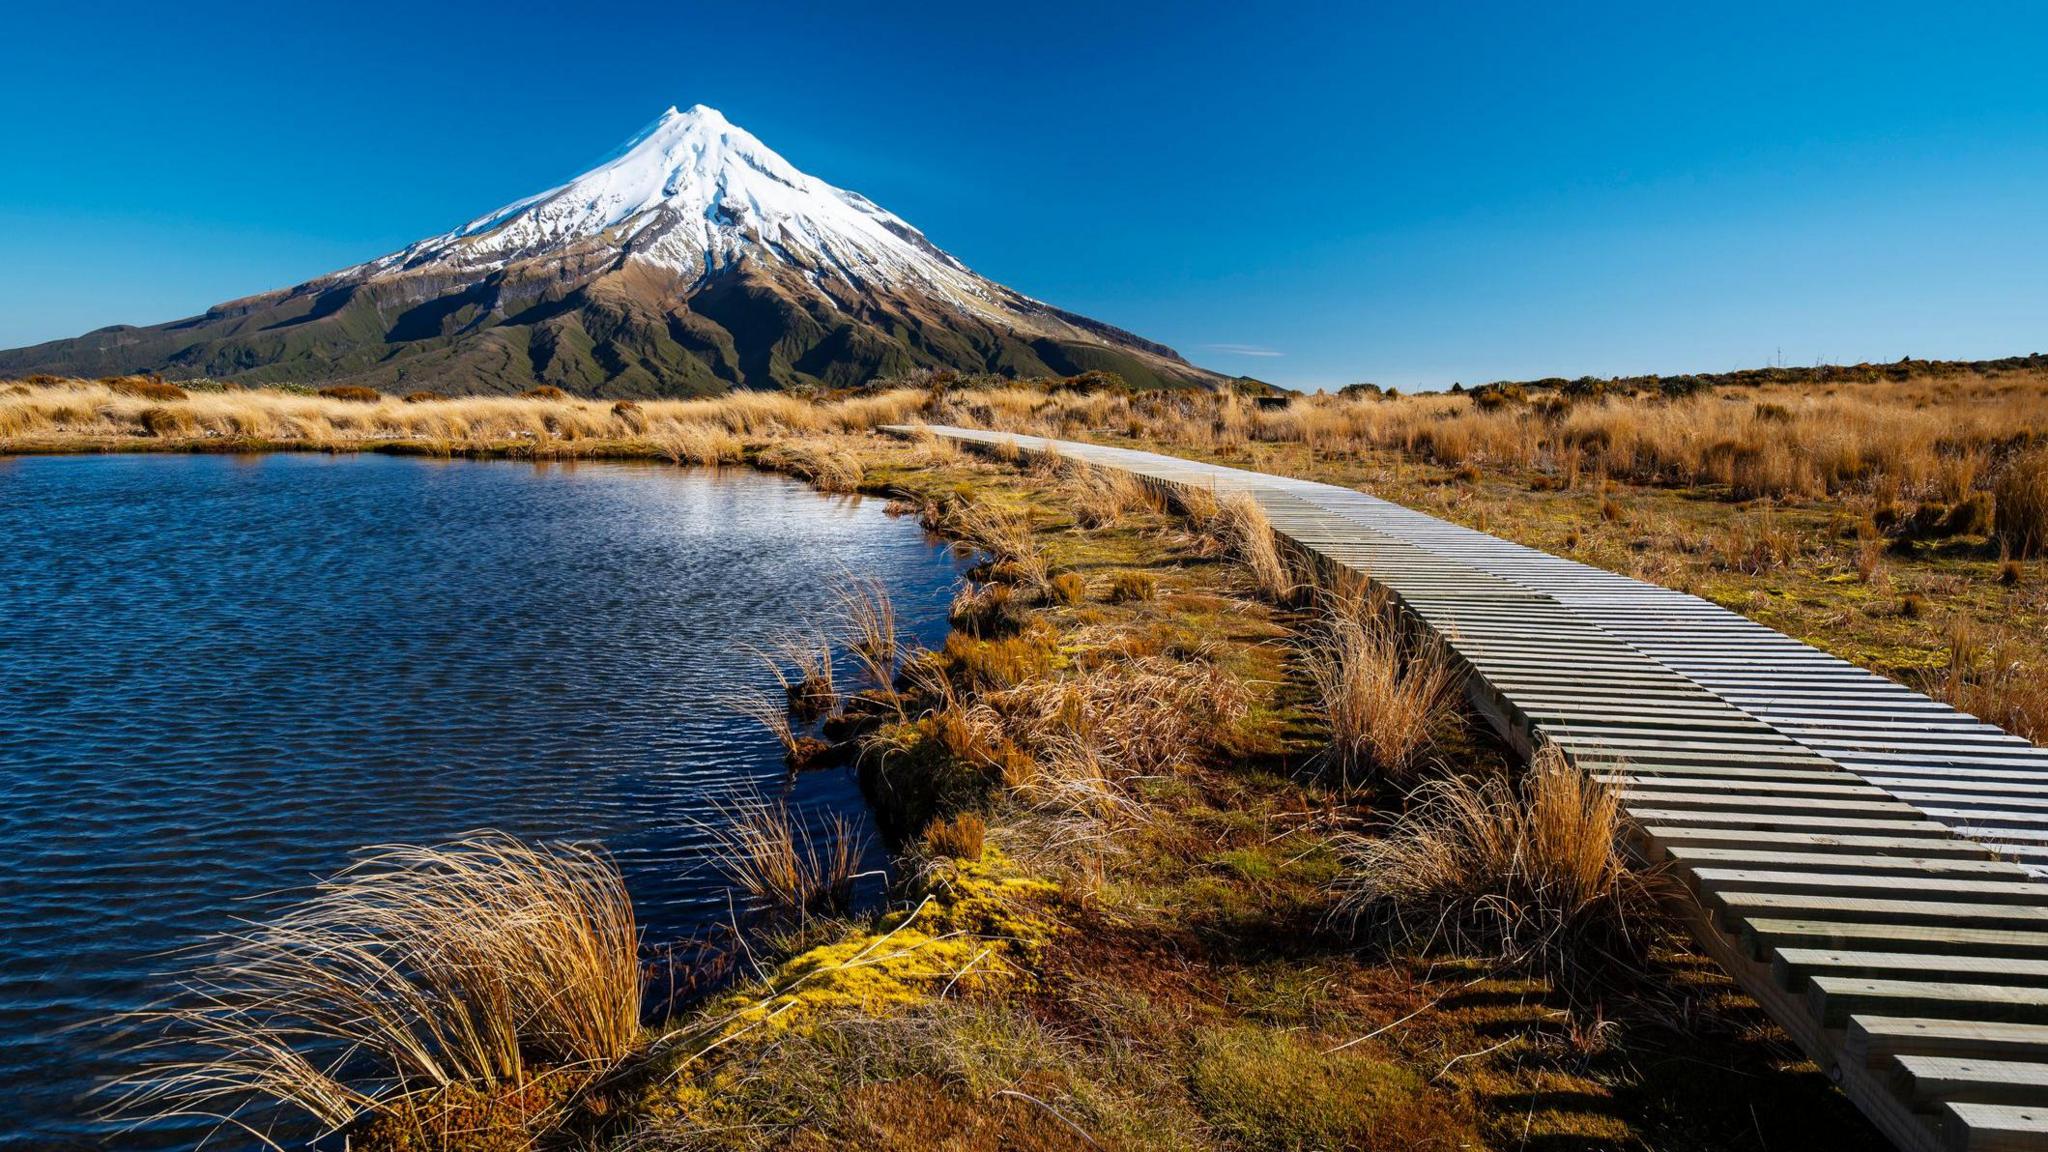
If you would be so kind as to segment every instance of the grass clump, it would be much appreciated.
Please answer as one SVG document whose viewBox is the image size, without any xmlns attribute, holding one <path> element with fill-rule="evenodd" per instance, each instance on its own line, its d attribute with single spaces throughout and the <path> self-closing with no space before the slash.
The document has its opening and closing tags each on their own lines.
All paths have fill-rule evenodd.
<svg viewBox="0 0 2048 1152">
<path fill-rule="evenodd" d="M 990 638 L 1012 634 L 1019 630 L 1027 616 L 1026 608 L 1011 585 L 995 582 L 977 583 L 967 582 L 955 597 L 949 608 L 949 622 L 954 629 L 979 638 Z"/>
<path fill-rule="evenodd" d="M 926 828 L 920 843 L 927 856 L 977 861 L 983 857 L 987 831 L 985 818 L 978 812 L 961 812 L 946 820 L 936 821 Z"/>
<path fill-rule="evenodd" d="M 1138 603 L 1152 600 L 1157 593 L 1158 581 L 1151 573 L 1139 570 L 1120 570 L 1111 577 L 1108 598 L 1112 603 Z"/>
<path fill-rule="evenodd" d="M 375 404 L 381 401 L 383 397 L 376 389 L 357 385 L 335 385 L 318 389 L 316 395 L 324 399 L 353 403 Z"/>
<path fill-rule="evenodd" d="M 764 466 L 800 477 L 825 492 L 848 493 L 858 491 L 864 478 L 864 470 L 859 458 L 828 440 L 779 440 L 760 454 L 759 459 Z"/>
<path fill-rule="evenodd" d="M 162 438 L 170 438 L 197 435 L 200 431 L 198 423 L 185 408 L 158 405 L 145 408 L 139 413 L 137 418 L 142 430 L 149 435 Z"/>
<path fill-rule="evenodd" d="M 2014 557 L 2029 558 L 2048 552 L 2048 449 L 2036 449 L 2011 460 L 2000 474 L 1995 489 L 1995 531 L 2000 540 Z"/>
<path fill-rule="evenodd" d="M 1077 572 L 1064 572 L 1052 577 L 1048 584 L 1048 594 L 1055 603 L 1070 606 L 1086 603 L 1088 591 L 1086 579 Z"/>
<path fill-rule="evenodd" d="M 1491 953 L 1545 970 L 1579 974 L 1618 971 L 1640 950 L 1629 926 L 1649 908 L 1646 882 L 1628 868 L 1621 841 L 1624 817 L 1614 791 L 1569 765 L 1554 748 L 1546 748 L 1536 757 L 1517 788 L 1503 780 L 1453 776 L 1423 784 L 1410 807 L 1380 837 L 1355 839 L 1345 849 L 1344 910 L 1354 922 L 1377 921 L 1411 942 Z"/>
<path fill-rule="evenodd" d="M 99 382 L 116 394 L 160 402 L 186 400 L 189 395 L 183 388 L 152 376 L 106 377 Z"/>
<path fill-rule="evenodd" d="M 851 906 L 854 884 L 865 849 L 865 840 L 847 819 L 832 813 L 816 828 L 809 827 L 781 800 L 771 802 L 757 795 L 748 795 L 719 806 L 717 821 L 705 826 L 712 838 L 714 863 L 733 886 L 759 907 L 779 916 L 798 918 L 842 912 Z"/>
<path fill-rule="evenodd" d="M 1278 546 L 1277 538 L 1262 508 L 1249 493 L 1235 493 L 1221 502 L 1216 524 L 1228 549 L 1243 565 L 1259 595 L 1273 603 L 1286 603 L 1293 597 L 1296 585 Z"/>
<path fill-rule="evenodd" d="M 1307 669 L 1330 729 L 1330 743 L 1323 758 L 1346 788 L 1376 780 L 1401 785 L 1409 783 L 1434 734 L 1453 720 L 1462 680 L 1446 648 L 1437 639 L 1406 634 L 1383 601 L 1368 599 L 1337 604 L 1326 621 L 1324 637 L 1308 649 Z"/>
<path fill-rule="evenodd" d="M 440 846 L 375 848 L 277 916 L 224 937 L 212 957 L 179 980 L 172 999 L 139 1015 L 141 1070 L 118 1085 L 117 1114 L 138 1119 L 201 1116 L 258 1134 L 282 1116 L 332 1131 L 372 1124 L 430 1141 L 434 1130 L 477 1110 L 510 1110 L 538 1124 L 568 1086 L 580 1085 L 624 1061 L 640 1048 L 641 973 L 633 908 L 616 865 L 598 850 L 569 846 L 535 847 L 490 832 Z"/>
</svg>

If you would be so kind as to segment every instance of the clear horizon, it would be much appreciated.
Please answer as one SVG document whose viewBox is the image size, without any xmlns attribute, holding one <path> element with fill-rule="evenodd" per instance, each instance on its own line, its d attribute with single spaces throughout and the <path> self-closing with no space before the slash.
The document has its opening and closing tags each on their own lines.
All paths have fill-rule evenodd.
<svg viewBox="0 0 2048 1152">
<path fill-rule="evenodd" d="M 1556 13 L 1493 5 L 1434 15 L 1336 7 L 1265 16 L 1235 9 L 1050 7 L 992 15 L 937 8 L 855 16 L 809 8 L 615 7 L 579 31 L 553 10 L 519 4 L 453 12 L 373 7 L 309 13 L 250 7 L 36 9 L 15 18 L 25 57 L 0 80 L 0 144 L 17 174 L 0 189 L 0 348 L 35 343 L 118 323 L 155 324 L 376 257 L 574 176 L 668 106 L 714 105 L 808 173 L 871 197 L 992 280 L 1174 346 L 1196 364 L 1309 389 L 1366 380 L 1407 389 L 1504 378 L 1720 371 L 1771 364 L 1994 357 L 2044 351 L 2048 295 L 2048 90 L 2033 67 L 2048 12 L 2014 3 L 1934 15 L 1907 4 L 1718 8 L 1714 21 L 1612 5 Z"/>
</svg>

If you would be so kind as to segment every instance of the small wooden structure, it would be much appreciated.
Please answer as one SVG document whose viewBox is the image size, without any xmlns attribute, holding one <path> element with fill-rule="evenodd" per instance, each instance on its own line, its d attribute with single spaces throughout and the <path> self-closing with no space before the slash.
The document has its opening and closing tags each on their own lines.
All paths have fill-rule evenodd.
<svg viewBox="0 0 2048 1152">
<path fill-rule="evenodd" d="M 1471 700 L 1503 736 L 1526 751 L 1549 742 L 1577 766 L 1618 787 L 1644 857 L 1669 866 L 1696 899 L 1683 910 L 1698 941 L 1901 1148 L 1915 1152 L 2048 1149 L 2048 861 L 2048 753 L 1970 716 L 1696 597 L 1550 555 L 1345 488 L 1104 446 L 936 426 L 928 431 L 971 446 L 1006 444 L 1135 474 L 1156 484 L 1250 493 L 1286 542 L 1312 563 L 1351 572 L 1386 592 L 1411 621 L 1440 638 L 1465 667 Z"/>
</svg>

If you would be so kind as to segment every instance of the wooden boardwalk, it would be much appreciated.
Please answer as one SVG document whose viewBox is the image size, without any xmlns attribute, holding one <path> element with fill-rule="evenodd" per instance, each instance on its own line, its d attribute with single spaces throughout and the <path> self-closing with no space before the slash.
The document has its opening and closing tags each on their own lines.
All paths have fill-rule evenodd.
<svg viewBox="0 0 2048 1152">
<path fill-rule="evenodd" d="M 1387 591 L 1410 617 L 1443 639 L 1467 669 L 1470 698 L 1502 735 L 1525 751 L 1549 741 L 1579 767 L 1618 786 L 1646 859 L 1668 865 L 1698 899 L 1687 911 L 1697 938 L 1903 1150 L 2048 1149 L 2048 871 L 2048 751 L 1701 599 L 1523 547 L 1353 490 L 1136 451 L 938 426 L 929 431 L 962 443 L 1059 455 L 1165 484 L 1251 494 L 1281 536 L 1312 563 L 1355 573 Z"/>
</svg>

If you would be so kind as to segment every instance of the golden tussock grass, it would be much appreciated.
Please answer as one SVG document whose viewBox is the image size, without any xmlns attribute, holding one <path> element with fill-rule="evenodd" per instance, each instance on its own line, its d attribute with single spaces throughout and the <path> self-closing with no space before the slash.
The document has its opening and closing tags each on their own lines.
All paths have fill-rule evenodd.
<svg viewBox="0 0 2048 1152">
<path fill-rule="evenodd" d="M 827 440 L 794 439 L 778 441 L 762 452 L 759 458 L 762 465 L 800 477 L 824 492 L 850 493 L 858 490 L 864 478 L 863 467 L 858 457 Z"/>
<path fill-rule="evenodd" d="M 1995 487 L 1995 524 L 1997 535 L 2012 555 L 2023 558 L 2036 556 L 2048 551 L 2048 449 L 2035 449 L 2014 459 L 2002 469 Z"/>
<path fill-rule="evenodd" d="M 886 584 L 876 577 L 847 576 L 836 594 L 841 639 L 871 687 L 881 692 L 892 692 L 900 660 L 901 635 L 894 606 Z"/>
<path fill-rule="evenodd" d="M 991 575 L 998 576 L 1037 596 L 1051 594 L 1052 565 L 1037 540 L 1030 511 L 1005 507 L 984 499 L 953 500 L 942 516 L 942 528 L 957 539 L 988 555 Z"/>
<path fill-rule="evenodd" d="M 137 1072 L 115 1085 L 114 1114 L 139 1119 L 181 1116 L 216 1119 L 263 1141 L 271 1115 L 286 1113 L 333 1132 L 377 1115 L 431 1119 L 438 1107 L 556 1079 L 584 1080 L 616 1065 L 640 1048 L 641 975 L 634 912 L 618 869 L 601 851 L 571 846 L 536 847 L 484 832 L 452 844 L 374 849 L 279 914 L 225 936 L 210 958 L 180 978 L 169 1001 L 135 1015 Z"/>
<path fill-rule="evenodd" d="M 1553 747 L 1541 750 L 1518 783 L 1456 775 L 1427 782 L 1413 794 L 1409 808 L 1379 837 L 1354 839 L 1345 852 L 1343 913 L 1355 923 L 1375 922 L 1413 945 L 1483 951 L 1551 970 L 1587 969 L 1604 958 L 1626 958 L 1633 950 L 1631 924 L 1646 915 L 1652 901 L 1644 877 L 1629 868 L 1622 841 L 1625 819 L 1613 791 L 1570 766 Z"/>
<path fill-rule="evenodd" d="M 1156 494 L 1139 479 L 1128 472 L 1077 465 L 1069 471 L 1067 503 L 1073 510 L 1076 522 L 1083 528 L 1102 528 L 1117 525 L 1127 513 L 1159 512 L 1161 504 Z"/>
<path fill-rule="evenodd" d="M 1402 629 L 1382 597 L 1360 596 L 1340 599 L 1328 611 L 1322 637 L 1308 645 L 1306 667 L 1332 736 L 1324 759 L 1338 780 L 1348 788 L 1381 781 L 1402 787 L 1411 782 L 1424 752 L 1443 725 L 1453 723 L 1463 681 L 1443 643 Z"/>
<path fill-rule="evenodd" d="M 1225 453 L 1259 443 L 1302 444 L 1322 455 L 1392 449 L 1453 469 L 1482 466 L 1542 473 L 1564 486 L 1575 486 L 1585 474 L 1647 484 L 1722 485 L 1736 498 L 1819 498 L 1857 493 L 1887 498 L 1939 498 L 1953 503 L 1990 474 L 2014 446 L 2048 434 L 2048 380 L 2025 373 L 1853 384 L 1729 386 L 1680 397 L 1606 389 L 1587 397 L 1551 394 L 1534 403 L 1513 391 L 1381 397 L 1304 396 L 1277 410 L 1252 409 L 1240 397 L 1205 393 L 1069 394 L 995 390 L 952 399 L 951 416 L 994 429 L 1045 435 L 1117 431 L 1138 439 Z"/>
<path fill-rule="evenodd" d="M 728 881 L 758 907 L 778 915 L 796 917 L 843 912 L 849 907 L 866 842 L 850 821 L 835 813 L 828 815 L 816 829 L 808 828 L 784 801 L 768 801 L 755 793 L 716 804 L 716 818 L 701 825 L 712 840 L 712 860 Z"/>
<path fill-rule="evenodd" d="M 2039 654 L 2004 629 L 1983 629 L 1961 616 L 1948 621 L 1949 658 L 1947 667 L 1933 679 L 1928 691 L 1938 699 L 2037 744 L 2048 740 L 2048 684 L 2021 660 Z"/>
<path fill-rule="evenodd" d="M 65 380 L 27 385 L 0 393 L 0 438 L 49 440 L 147 437 L 211 439 L 230 438 L 327 446 L 412 441 L 479 449 L 543 445 L 565 450 L 588 443 L 647 442 L 699 464 L 732 459 L 732 438 L 789 438 L 858 431 L 913 419 L 927 401 L 926 393 L 906 389 L 818 401 L 781 393 L 738 391 L 707 399 L 635 401 L 623 407 L 612 401 L 558 395 L 442 397 L 424 392 L 401 398 L 371 394 L 346 399 L 271 388 L 172 389 L 177 397 L 132 383 Z M 177 414 L 157 418 L 158 432 L 144 426 L 142 414 L 155 405 Z"/>
<path fill-rule="evenodd" d="M 1254 497 L 1240 491 L 1221 501 L 1215 523 L 1228 549 L 1244 567 L 1259 595 L 1272 603 L 1285 603 L 1292 599 L 1297 586 L 1281 553 L 1277 538 L 1266 515 Z"/>
</svg>

